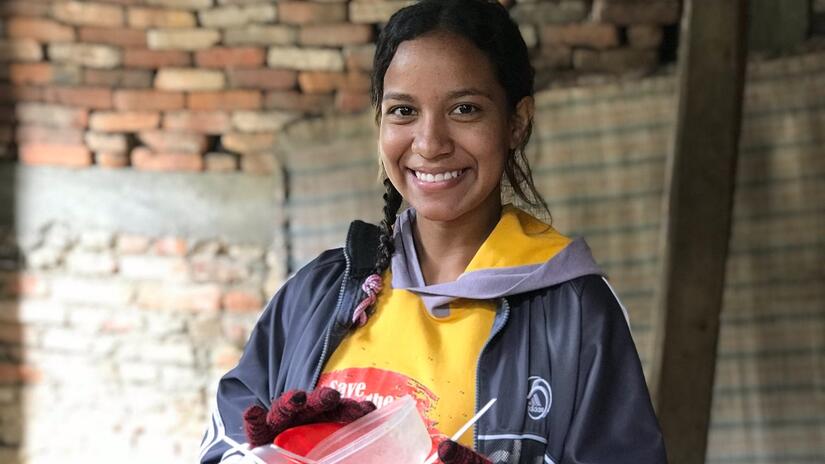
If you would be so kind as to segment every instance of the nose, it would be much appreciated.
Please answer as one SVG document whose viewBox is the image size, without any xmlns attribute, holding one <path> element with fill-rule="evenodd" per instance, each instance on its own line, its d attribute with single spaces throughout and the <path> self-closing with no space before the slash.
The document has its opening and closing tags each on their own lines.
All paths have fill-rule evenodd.
<svg viewBox="0 0 825 464">
<path fill-rule="evenodd" d="M 433 114 L 419 119 L 418 125 L 412 145 L 412 152 L 426 159 L 434 159 L 443 155 L 453 152 L 453 143 L 451 138 L 447 121 L 443 118 Z"/>
</svg>

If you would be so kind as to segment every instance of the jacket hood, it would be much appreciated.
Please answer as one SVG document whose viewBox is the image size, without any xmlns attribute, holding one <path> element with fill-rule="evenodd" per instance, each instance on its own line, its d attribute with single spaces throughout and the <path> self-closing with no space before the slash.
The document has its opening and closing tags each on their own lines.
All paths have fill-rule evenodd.
<svg viewBox="0 0 825 464">
<path fill-rule="evenodd" d="M 415 220 L 415 209 L 409 208 L 400 215 L 395 226 L 395 251 L 391 264 L 393 288 L 413 292 L 422 298 L 424 304 L 433 316 L 444 317 L 449 314 L 449 303 L 459 298 L 476 299 L 494 299 L 527 292 L 559 284 L 586 275 L 604 275 L 593 259 L 589 248 L 583 239 L 572 240 L 562 235 L 550 226 L 521 210 L 510 205 L 504 205 L 500 221 L 481 246 L 463 273 L 453 282 L 430 285 L 425 284 L 414 244 L 413 231 Z"/>
</svg>

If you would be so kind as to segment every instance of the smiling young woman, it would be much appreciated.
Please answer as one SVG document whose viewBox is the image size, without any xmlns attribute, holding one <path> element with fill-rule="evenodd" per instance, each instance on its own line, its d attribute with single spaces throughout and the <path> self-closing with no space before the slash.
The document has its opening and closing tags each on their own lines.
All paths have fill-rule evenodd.
<svg viewBox="0 0 825 464">
<path fill-rule="evenodd" d="M 511 114 L 505 93 L 488 58 L 469 40 L 450 32 L 434 31 L 414 40 L 401 43 L 384 76 L 384 91 L 381 103 L 379 144 L 382 164 L 392 184 L 417 213 L 417 247 L 425 279 L 429 283 L 452 282 L 463 272 L 473 255 L 501 217 L 501 182 L 506 158 L 523 137 L 532 114 L 532 97 L 525 96 L 520 106 L 523 114 Z"/>
<path fill-rule="evenodd" d="M 345 248 L 326 252 L 301 270 L 272 298 L 250 339 L 240 363 L 220 381 L 217 410 L 204 443 L 202 463 L 229 461 L 234 452 L 220 442 L 223 435 L 242 442 L 244 424 L 254 444 L 268 442 L 284 428 L 312 420 L 284 421 L 282 406 L 300 390 L 328 393 L 332 388 L 351 400 L 370 401 L 379 408 L 407 394 L 413 397 L 444 464 L 479 462 L 578 464 L 665 463 L 664 446 L 623 309 L 582 240 L 571 240 L 523 210 L 501 201 L 510 190 L 522 203 L 549 214 L 544 201 L 534 187 L 524 151 L 533 123 L 533 72 L 520 31 L 501 4 L 480 0 L 425 0 L 395 13 L 378 38 L 371 94 L 379 127 L 379 152 L 386 190 L 383 221 L 377 227 L 357 221 L 351 226 Z M 498 400 L 470 432 L 452 441 L 448 438 L 492 397 Z M 403 200 L 410 206 L 398 215 Z"/>
</svg>

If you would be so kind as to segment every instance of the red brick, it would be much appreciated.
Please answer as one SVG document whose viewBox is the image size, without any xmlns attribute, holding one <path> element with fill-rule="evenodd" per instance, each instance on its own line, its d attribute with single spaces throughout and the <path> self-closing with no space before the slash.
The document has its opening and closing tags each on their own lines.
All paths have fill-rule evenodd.
<svg viewBox="0 0 825 464">
<path fill-rule="evenodd" d="M 155 153 L 145 147 L 137 147 L 132 151 L 131 160 L 131 164 L 135 169 L 153 171 L 203 171 L 203 160 L 201 154 L 191 153 Z"/>
<path fill-rule="evenodd" d="M 185 103 L 184 94 L 181 92 L 168 92 L 152 90 L 116 90 L 114 93 L 114 105 L 116 109 L 121 110 L 160 110 L 158 111 L 183 109 Z"/>
<path fill-rule="evenodd" d="M 370 44 L 368 45 L 345 47 L 344 50 L 344 57 L 347 69 L 370 72 L 373 70 L 373 64 L 375 49 L 375 44 Z"/>
<path fill-rule="evenodd" d="M 196 285 L 146 284 L 139 289 L 137 301 L 139 307 L 147 309 L 157 309 L 178 310 L 196 312 L 211 312 L 215 313 L 220 310 L 221 298 L 221 292 L 219 286 L 210 284 Z"/>
<path fill-rule="evenodd" d="M 187 95 L 187 107 L 193 110 L 231 110 L 260 109 L 262 102 L 262 96 L 259 91 L 249 90 L 232 90 L 228 91 L 202 92 L 194 92 Z"/>
<path fill-rule="evenodd" d="M 105 168 L 123 168 L 129 166 L 129 158 L 126 153 L 110 152 L 97 152 L 94 154 L 95 164 Z"/>
<path fill-rule="evenodd" d="M 31 0 L 6 0 L 0 3 L 0 17 L 18 17 L 22 16 L 41 17 L 49 16 L 51 4 L 47 3 L 32 2 Z"/>
<path fill-rule="evenodd" d="M 143 70 L 117 69 L 113 70 L 91 69 L 85 69 L 83 75 L 83 82 L 88 85 L 95 85 L 124 88 L 151 88 L 153 84 L 153 73 L 149 70 Z"/>
<path fill-rule="evenodd" d="M 297 91 L 272 91 L 265 94 L 264 105 L 264 109 L 278 109 L 298 111 L 310 114 L 319 114 L 323 113 L 325 109 L 333 106 L 334 102 L 332 95 L 324 94 L 307 94 Z"/>
<path fill-rule="evenodd" d="M 15 116 L 18 121 L 25 123 L 56 127 L 64 127 L 83 128 L 87 126 L 89 117 L 88 112 L 85 108 L 74 108 L 60 105 L 41 103 L 19 103 L 15 108 Z"/>
<path fill-rule="evenodd" d="M 107 45 L 84 43 L 55 43 L 48 46 L 48 56 L 51 62 L 71 64 L 97 69 L 113 69 L 122 65 L 122 53 L 119 48 L 111 45 Z"/>
<path fill-rule="evenodd" d="M 638 25 L 628 27 L 627 32 L 628 41 L 631 47 L 636 48 L 658 48 L 663 39 L 663 31 L 661 27 L 653 25 Z"/>
<path fill-rule="evenodd" d="M 566 46 L 560 45 L 558 46 L 548 46 L 542 47 L 539 54 L 533 57 L 532 60 L 533 65 L 536 69 L 543 70 L 551 69 L 553 70 L 570 68 L 572 63 L 572 48 Z"/>
<path fill-rule="evenodd" d="M 37 275 L 29 273 L 14 273 L 9 275 L 9 279 L 4 279 L 3 292 L 7 295 L 14 296 L 41 297 L 48 295 L 48 284 L 46 280 Z"/>
<path fill-rule="evenodd" d="M 258 153 L 249 153 L 241 156 L 241 170 L 246 173 L 254 175 L 271 175 L 278 166 L 277 159 L 273 153 L 260 152 Z"/>
<path fill-rule="evenodd" d="M 157 255 L 172 256 L 184 256 L 187 254 L 189 247 L 187 240 L 179 237 L 163 237 L 156 240 L 153 245 L 153 250 Z"/>
<path fill-rule="evenodd" d="M 179 29 L 151 29 L 147 31 L 147 40 L 149 48 L 159 50 L 167 49 L 176 50 L 185 50 L 190 51 L 209 48 L 214 46 L 219 43 L 221 39 L 221 35 L 220 31 L 213 29 L 193 28 Z"/>
<path fill-rule="evenodd" d="M 278 21 L 285 24 L 306 24 L 329 23 L 341 22 L 346 21 L 347 13 L 347 3 L 322 3 L 310 1 L 282 1 L 278 3 Z"/>
<path fill-rule="evenodd" d="M 208 145 L 207 135 L 202 134 L 198 134 L 187 132 L 160 130 L 139 132 L 138 137 L 143 144 L 149 147 L 156 152 L 172 152 L 201 153 L 205 151 Z"/>
<path fill-rule="evenodd" d="M 39 144 L 43 143 L 50 144 L 80 145 L 84 144 L 84 130 L 76 128 L 60 128 L 29 125 L 22 124 L 16 127 L 15 134 L 15 138 L 18 144 L 34 143 Z"/>
<path fill-rule="evenodd" d="M 42 371 L 33 366 L 22 364 L 18 364 L 6 362 L 2 362 L 0 365 L 0 383 L 5 385 L 26 383 L 27 384 L 38 383 L 43 380 L 43 375 Z"/>
<path fill-rule="evenodd" d="M 259 69 L 234 69 L 228 71 L 228 75 L 229 85 L 234 88 L 276 89 L 289 89 L 294 88 L 297 82 L 297 72 L 290 70 L 261 68 Z"/>
<path fill-rule="evenodd" d="M 158 89 L 172 91 L 204 91 L 219 90 L 226 87 L 226 78 L 224 73 L 218 70 L 195 68 L 160 68 L 155 77 L 154 86 Z"/>
<path fill-rule="evenodd" d="M 13 63 L 9 65 L 9 79 L 12 83 L 19 84 L 56 84 L 75 85 L 80 83 L 82 79 L 79 67 L 70 65 L 54 65 L 50 63 Z"/>
<path fill-rule="evenodd" d="M 242 154 L 259 151 L 272 148 L 276 140 L 276 134 L 272 132 L 240 133 L 242 132 L 230 132 L 222 135 L 221 140 L 221 144 L 224 149 Z"/>
<path fill-rule="evenodd" d="M 80 107 L 103 110 L 112 108 L 112 90 L 109 88 L 93 87 L 48 87 L 43 90 L 44 101 Z"/>
<path fill-rule="evenodd" d="M 12 125 L 15 121 L 14 120 L 14 107 L 10 105 L 0 105 L 0 126 L 4 125 L 8 126 Z"/>
<path fill-rule="evenodd" d="M 0 103 L 34 102 L 44 100 L 44 87 L 26 85 L 20 86 L 0 85 Z"/>
<path fill-rule="evenodd" d="M 299 88 L 305 93 L 310 94 L 315 94 L 332 93 L 339 88 L 344 78 L 344 73 L 330 72 L 300 72 L 298 78 Z"/>
<path fill-rule="evenodd" d="M 74 167 L 82 167 L 91 165 L 92 161 L 92 157 L 91 153 L 86 146 L 82 145 L 48 144 L 28 143 L 19 146 L 19 155 L 20 159 L 24 164 L 35 165 L 56 165 Z"/>
<path fill-rule="evenodd" d="M 160 120 L 160 114 L 157 112 L 136 112 L 120 111 L 118 112 L 96 112 L 91 115 L 89 123 L 89 127 L 93 130 L 104 132 L 137 132 L 142 130 L 153 129 L 158 127 Z"/>
<path fill-rule="evenodd" d="M 61 274 L 59 277 L 55 276 L 51 281 L 51 293 L 53 301 L 64 303 L 80 303 L 84 305 L 98 305 L 110 307 L 121 308 L 128 306 L 134 299 L 135 290 L 131 283 L 108 278 L 80 278 Z"/>
<path fill-rule="evenodd" d="M 242 282 L 247 281 L 250 277 L 250 272 L 248 266 L 238 261 L 225 256 L 195 255 L 189 259 L 192 279 L 197 282 L 214 282 L 223 283 Z"/>
<path fill-rule="evenodd" d="M 350 113 L 363 111 L 369 109 L 371 105 L 369 93 L 365 92 L 360 92 L 338 91 L 335 97 L 335 107 L 340 111 Z"/>
<path fill-rule="evenodd" d="M 118 267 L 120 271 L 120 276 L 132 280 L 157 280 L 184 281 L 188 279 L 190 274 L 187 261 L 178 256 L 136 255 L 129 256 L 120 256 L 118 263 Z"/>
<path fill-rule="evenodd" d="M 313 46 L 337 46 L 361 44 L 369 43 L 373 38 L 373 29 L 372 25 L 360 24 L 342 23 L 340 24 L 308 25 L 302 26 L 299 32 L 299 44 Z"/>
<path fill-rule="evenodd" d="M 120 318 L 114 317 L 111 319 L 107 319 L 102 322 L 100 328 L 100 332 L 107 334 L 126 334 L 137 331 L 139 328 L 139 321 L 135 318 Z"/>
<path fill-rule="evenodd" d="M 54 2 L 51 13 L 54 18 L 66 23 L 76 25 L 86 25 L 108 27 L 115 27 L 122 26 L 125 22 L 125 18 L 124 9 L 120 6 L 102 3 L 74 0 Z"/>
<path fill-rule="evenodd" d="M 344 90 L 358 92 L 368 91 L 370 86 L 370 80 L 367 74 L 355 72 L 346 73 L 315 71 L 309 71 L 305 72 L 300 72 L 298 77 L 299 85 L 303 92 L 310 94 L 325 93 L 329 93 L 338 90 Z"/>
<path fill-rule="evenodd" d="M 146 3 L 146 0 L 97 0 L 105 3 L 120 4 L 118 5 L 129 6 L 142 5 Z"/>
<path fill-rule="evenodd" d="M 637 49 L 629 48 L 622 48 L 620 49 L 608 50 L 597 52 L 597 51 L 581 49 L 574 51 L 573 58 L 574 67 L 579 70 L 590 71 L 619 73 L 635 71 L 649 71 L 656 67 L 658 60 L 658 56 L 656 50 Z"/>
<path fill-rule="evenodd" d="M 44 59 L 43 47 L 35 39 L 15 39 L 7 40 L 0 38 L 0 62 L 4 63 L 11 62 L 38 62 Z"/>
<path fill-rule="evenodd" d="M 619 36 L 617 27 L 611 24 L 587 23 L 581 24 L 555 25 L 546 25 L 541 30 L 541 44 L 558 45 L 582 46 L 600 49 L 612 48 L 619 45 Z"/>
<path fill-rule="evenodd" d="M 163 129 L 189 131 L 210 134 L 220 134 L 229 130 L 231 126 L 230 116 L 225 112 L 209 111 L 176 111 L 164 113 L 163 124 Z"/>
<path fill-rule="evenodd" d="M 24 338 L 23 335 L 24 328 L 21 324 L 3 323 L 0 327 L 0 343 L 5 344 L 16 344 L 18 345 L 22 343 Z M 0 384 L 2 384 L 3 380 L 0 380 Z M 2 375 L 1 371 L 0 375 Z"/>
<path fill-rule="evenodd" d="M 212 366 L 221 372 L 228 371 L 237 365 L 240 359 L 242 352 L 238 347 L 226 344 L 215 349 L 211 358 Z"/>
<path fill-rule="evenodd" d="M 172 50 L 151 50 L 143 48 L 126 48 L 124 51 L 123 61 L 125 67 L 155 69 L 163 67 L 185 67 L 190 66 L 192 62 L 192 58 L 190 53 L 184 51 Z"/>
<path fill-rule="evenodd" d="M 248 312 L 257 312 L 261 310 L 264 302 L 260 291 L 253 289 L 233 289 L 226 292 L 223 296 L 222 305 L 227 311 L 243 313 Z"/>
<path fill-rule="evenodd" d="M 238 170 L 238 160 L 236 156 L 231 154 L 218 152 L 212 152 L 206 154 L 204 158 L 205 162 L 205 170 L 213 172 L 233 172 Z"/>
<path fill-rule="evenodd" d="M 154 28 L 192 28 L 197 26 L 195 14 L 189 11 L 163 8 L 129 8 L 127 14 L 127 22 L 131 27 L 143 29 Z"/>
<path fill-rule="evenodd" d="M 120 234 L 117 238 L 115 247 L 117 252 L 120 254 L 140 254 L 144 253 L 149 249 L 150 239 L 147 237 L 139 235 L 127 234 Z"/>
<path fill-rule="evenodd" d="M 619 2 L 612 0 L 596 0 L 593 5 L 593 18 L 597 21 L 621 25 L 642 24 L 673 24 L 678 22 L 681 11 L 679 0 L 626 0 Z"/>
<path fill-rule="evenodd" d="M 85 135 L 85 143 L 88 148 L 94 152 L 120 153 L 124 153 L 128 152 L 129 142 L 127 135 L 118 133 L 104 133 L 92 131 L 87 131 Z"/>
<path fill-rule="evenodd" d="M 247 47 L 231 48 L 219 47 L 204 50 L 200 50 L 195 53 L 195 61 L 198 66 L 212 68 L 253 68 L 263 66 L 266 56 L 265 52 L 262 48 Z"/>
<path fill-rule="evenodd" d="M 125 47 L 137 47 L 146 46 L 146 36 L 145 31 L 137 29 L 115 28 L 87 27 L 79 27 L 79 41 L 91 43 L 107 44 Z"/>
<path fill-rule="evenodd" d="M 6 24 L 6 35 L 11 38 L 28 38 L 35 39 L 42 42 L 71 42 L 75 41 L 76 36 L 73 28 L 48 19 L 39 18 L 18 17 L 9 19 Z"/>
</svg>

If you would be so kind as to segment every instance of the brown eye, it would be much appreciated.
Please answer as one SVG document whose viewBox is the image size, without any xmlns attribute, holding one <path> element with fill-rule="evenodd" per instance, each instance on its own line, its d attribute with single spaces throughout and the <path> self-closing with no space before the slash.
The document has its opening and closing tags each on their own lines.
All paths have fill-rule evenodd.
<svg viewBox="0 0 825 464">
<path fill-rule="evenodd" d="M 478 109 L 476 106 L 469 104 L 460 104 L 454 109 L 454 113 L 461 115 L 469 115 L 474 113 L 478 111 Z"/>
<path fill-rule="evenodd" d="M 406 117 L 412 116 L 414 114 L 414 110 L 407 106 L 397 106 L 390 109 L 387 113 L 395 116 Z"/>
</svg>

